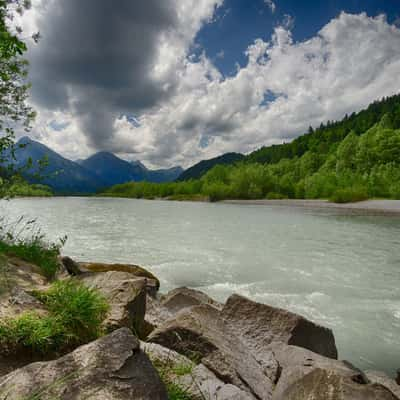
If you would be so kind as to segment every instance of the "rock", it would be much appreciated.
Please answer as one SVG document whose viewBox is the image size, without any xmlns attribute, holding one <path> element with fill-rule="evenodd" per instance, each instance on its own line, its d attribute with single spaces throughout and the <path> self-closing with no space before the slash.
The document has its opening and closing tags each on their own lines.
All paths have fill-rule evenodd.
<svg viewBox="0 0 400 400">
<path fill-rule="evenodd" d="M 8 257 L 4 260 L 5 264 L 2 268 L 1 275 L 1 281 L 3 292 L 9 292 L 10 289 L 17 286 L 25 290 L 34 290 L 32 289 L 41 290 L 49 286 L 47 279 L 43 276 L 39 267 L 23 260 L 13 257 Z"/>
<path fill-rule="evenodd" d="M 280 376 L 273 394 L 273 400 L 284 399 L 283 395 L 290 386 L 317 368 L 333 371 L 339 375 L 350 378 L 361 383 L 368 383 L 368 379 L 357 369 L 349 363 L 327 358 L 303 348 L 277 343 L 275 343 L 269 347 L 273 352 L 274 356 L 278 363 L 280 368 Z"/>
<path fill-rule="evenodd" d="M 232 329 L 252 350 L 253 354 L 260 354 L 261 359 L 266 348 L 273 342 L 279 342 L 305 348 L 329 358 L 337 359 L 337 351 L 333 334 L 331 330 L 315 324 L 301 316 L 285 310 L 254 302 L 244 297 L 234 294 L 227 301 L 223 308 L 222 313 L 223 318 L 228 322 Z"/>
<path fill-rule="evenodd" d="M 124 328 L 87 345 L 80 347 L 73 352 L 54 361 L 34 363 L 0 378 L 0 400 L 18 400 L 30 398 L 39 398 L 43 400 L 51 400 L 55 399 L 66 400 L 78 399 L 93 400 L 168 400 L 165 388 L 158 375 L 148 358 L 139 348 L 139 342 L 128 329 Z"/>
<path fill-rule="evenodd" d="M 122 327 L 127 327 L 134 330 L 137 335 L 141 336 L 144 328 L 144 317 L 146 310 L 146 286 L 147 282 L 146 278 L 140 278 L 125 272 L 110 271 L 102 273 L 96 273 L 81 275 L 79 279 L 87 286 L 98 290 L 106 299 L 110 307 L 108 315 L 103 324 L 106 330 L 109 332 Z"/>
<path fill-rule="evenodd" d="M 148 305 L 145 318 L 147 322 L 153 329 L 171 318 L 180 311 L 185 308 L 197 305 L 208 304 L 221 310 L 222 305 L 211 298 L 202 292 L 184 287 L 183 287 L 172 290 L 165 295 L 153 296 L 148 296 L 147 305 Z"/>
<path fill-rule="evenodd" d="M 191 399 L 196 400 L 255 400 L 255 397 L 233 385 L 224 383 L 202 364 L 197 365 L 186 357 L 174 351 L 154 343 L 142 343 L 141 346 L 143 350 L 154 364 L 163 370 L 164 378 L 184 389 Z"/>
<path fill-rule="evenodd" d="M 278 400 L 398 400 L 391 392 L 381 385 L 375 384 L 361 384 L 353 381 L 350 377 L 342 376 L 334 371 L 319 369 L 317 368 L 290 386 L 282 395 Z"/>
<path fill-rule="evenodd" d="M 61 262 L 69 274 L 73 276 L 81 275 L 84 272 L 82 271 L 81 270 L 79 264 L 76 262 L 71 258 L 67 256 L 64 256 L 60 258 Z"/>
<path fill-rule="evenodd" d="M 123 272 L 131 274 L 137 277 L 141 277 L 149 279 L 149 289 L 154 286 L 154 290 L 156 291 L 159 289 L 160 285 L 158 278 L 153 275 L 152 273 L 141 267 L 136 265 L 130 264 L 115 264 L 97 263 L 93 263 L 82 262 L 78 263 L 80 271 L 84 273 L 91 272 L 107 272 L 112 271 Z"/>
<path fill-rule="evenodd" d="M 185 287 L 180 287 L 169 292 L 161 298 L 161 302 L 162 306 L 166 308 L 171 314 L 175 314 L 185 308 L 198 305 L 204 304 L 208 304 L 218 309 L 222 309 L 222 305 L 214 300 L 203 292 Z"/>
<path fill-rule="evenodd" d="M 221 317 L 220 311 L 211 305 L 201 305 L 183 309 L 175 317 L 153 331 L 149 337 L 149 342 L 154 342 L 183 354 L 192 359 L 194 358 L 201 362 L 226 384 L 230 384 L 257 396 L 262 400 L 271 399 L 273 383 L 272 378 L 265 375 L 263 367 L 259 364 L 246 347 L 232 332 L 229 327 Z"/>
<path fill-rule="evenodd" d="M 368 378 L 370 382 L 379 384 L 383 386 L 389 390 L 399 399 L 400 399 L 400 388 L 399 384 L 384 373 L 379 371 L 366 371 L 365 374 L 367 378 Z"/>
</svg>

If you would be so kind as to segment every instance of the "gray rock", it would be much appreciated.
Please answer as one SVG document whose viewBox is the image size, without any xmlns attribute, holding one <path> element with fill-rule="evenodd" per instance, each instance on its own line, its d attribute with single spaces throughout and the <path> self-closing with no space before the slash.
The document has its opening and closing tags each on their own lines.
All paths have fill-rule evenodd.
<svg viewBox="0 0 400 400">
<path fill-rule="evenodd" d="M 103 324 L 107 331 L 111 331 L 123 327 L 127 327 L 134 330 L 141 337 L 144 329 L 144 317 L 146 310 L 146 286 L 147 282 L 146 278 L 140 278 L 125 272 L 109 271 L 111 272 L 95 273 L 80 275 L 79 279 L 88 287 L 97 289 L 106 299 L 110 306 L 110 309 L 107 317 Z"/>
<path fill-rule="evenodd" d="M 264 357 L 265 348 L 273 342 L 281 342 L 287 344 L 305 348 L 322 355 L 330 358 L 337 359 L 337 351 L 333 334 L 330 329 L 317 325 L 301 316 L 285 310 L 254 302 L 244 297 L 235 294 L 229 298 L 223 308 L 222 313 L 223 318 L 230 324 L 234 332 L 243 339 L 247 345 L 251 348 L 254 354 L 261 354 L 260 358 Z"/>
<path fill-rule="evenodd" d="M 148 340 L 174 350 L 191 358 L 196 358 L 209 369 L 221 380 L 225 383 L 230 384 L 255 395 L 260 399 L 265 400 L 271 399 L 272 395 L 273 381 L 264 372 L 263 368 L 252 355 L 249 350 L 232 332 L 229 327 L 221 317 L 220 311 L 211 305 L 201 305 L 183 309 L 173 318 L 152 332 Z"/>
<path fill-rule="evenodd" d="M 71 258 L 67 256 L 63 256 L 60 260 L 66 270 L 70 275 L 74 276 L 81 275 L 83 272 L 80 268 L 79 264 L 76 262 Z"/>
<path fill-rule="evenodd" d="M 197 305 L 208 304 L 221 310 L 222 305 L 211 298 L 202 292 L 184 287 L 181 287 L 173 290 L 164 295 L 152 296 L 148 296 L 148 305 L 145 318 L 147 322 L 153 329 L 170 319 L 177 313 L 185 308 Z"/>
<path fill-rule="evenodd" d="M 375 384 L 362 384 L 355 382 L 349 377 L 343 376 L 333 371 L 320 369 L 317 368 L 297 381 L 286 390 L 279 399 L 282 400 L 398 400 L 391 392 L 381 385 Z"/>
<path fill-rule="evenodd" d="M 279 343 L 275 343 L 269 347 L 273 352 L 274 356 L 278 363 L 280 368 L 280 375 L 273 394 L 273 400 L 281 400 L 285 399 L 284 394 L 289 387 L 317 368 L 332 371 L 341 376 L 348 377 L 359 382 L 367 383 L 368 379 L 357 369 L 353 367 L 350 363 L 327 358 L 303 348 L 283 344 Z"/>
<path fill-rule="evenodd" d="M 255 400 L 255 397 L 233 385 L 224 383 L 215 376 L 211 371 L 201 364 L 197 365 L 186 357 L 174 351 L 154 343 L 141 343 L 141 347 L 153 363 L 163 369 L 164 374 L 168 380 L 181 387 L 194 400 Z"/>
<path fill-rule="evenodd" d="M 384 373 L 379 371 L 366 371 L 365 374 L 371 383 L 375 383 L 379 384 L 383 386 L 389 390 L 396 396 L 400 399 L 400 385 L 394 380 Z"/>
<path fill-rule="evenodd" d="M 55 361 L 34 363 L 0 378 L 0 400 L 18 400 L 32 398 L 44 400 L 124 400 L 128 399 L 137 400 L 168 400 L 165 388 L 158 375 L 148 358 L 139 348 L 139 342 L 128 329 L 124 328 L 87 345 L 80 347 L 73 352 Z"/>
</svg>

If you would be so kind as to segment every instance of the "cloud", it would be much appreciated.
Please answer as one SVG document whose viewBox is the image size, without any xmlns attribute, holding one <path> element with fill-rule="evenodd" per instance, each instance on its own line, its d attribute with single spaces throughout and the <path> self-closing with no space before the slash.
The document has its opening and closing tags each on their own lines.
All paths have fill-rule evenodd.
<svg viewBox="0 0 400 400">
<path fill-rule="evenodd" d="M 318 126 L 322 121 L 339 119 L 349 112 L 360 110 L 376 99 L 400 92 L 400 30 L 387 22 L 384 16 L 369 17 L 364 13 L 356 15 L 343 13 L 331 21 L 309 40 L 298 42 L 294 41 L 288 25 L 277 26 L 269 42 L 258 38 L 246 49 L 247 65 L 238 68 L 235 76 L 225 77 L 204 54 L 194 58 L 190 52 L 197 33 L 206 22 L 212 20 L 217 1 L 164 0 L 160 9 L 158 1 L 147 1 L 139 17 L 130 8 L 133 3 L 139 8 L 139 1 L 126 1 L 124 13 L 108 10 L 110 28 L 105 22 L 104 9 L 100 5 L 90 21 L 75 23 L 73 29 L 68 25 L 75 15 L 69 8 L 82 7 L 82 2 L 70 0 L 61 7 L 59 1 L 48 9 L 49 16 L 43 17 L 43 38 L 48 31 L 54 35 L 43 41 L 30 58 L 33 71 L 34 99 L 40 110 L 36 131 L 45 143 L 76 159 L 96 150 L 110 150 L 129 158 L 135 157 L 152 166 L 190 165 L 204 158 L 208 158 L 230 151 L 248 152 L 260 146 L 287 141 L 305 132 L 309 125 Z M 52 135 L 46 123 L 52 120 L 72 121 L 61 134 Z M 120 115 L 134 115 L 137 123 L 133 125 Z M 73 37 L 55 39 L 69 31 Z M 140 27 L 149 35 L 137 37 Z M 87 0 L 94 8 L 98 2 Z M 155 29 L 151 21 L 160 21 Z"/>
<path fill-rule="evenodd" d="M 120 0 L 117 7 L 113 2 L 93 0 L 71 0 L 65 1 L 47 0 L 42 12 L 37 17 L 42 39 L 38 46 L 32 46 L 28 55 L 31 65 L 30 77 L 33 83 L 32 98 L 38 106 L 49 110 L 62 110 L 72 112 L 92 147 L 116 147 L 113 142 L 114 122 L 121 113 L 139 113 L 157 106 L 170 97 L 178 86 L 177 64 L 182 62 L 195 35 L 205 21 L 211 18 L 219 0 L 184 1 L 170 0 Z"/>
<path fill-rule="evenodd" d="M 276 3 L 275 5 L 274 1 L 270 0 L 264 0 L 264 3 L 268 6 L 272 13 L 275 13 L 276 9 Z"/>
</svg>

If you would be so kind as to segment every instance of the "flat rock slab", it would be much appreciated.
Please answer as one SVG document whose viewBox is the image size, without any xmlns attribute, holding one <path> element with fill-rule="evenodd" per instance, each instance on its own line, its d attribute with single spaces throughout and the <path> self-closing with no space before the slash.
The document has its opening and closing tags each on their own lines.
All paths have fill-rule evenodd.
<svg viewBox="0 0 400 400">
<path fill-rule="evenodd" d="M 65 256 L 61 258 L 61 261 L 68 272 L 72 275 L 79 275 L 92 272 L 108 272 L 112 271 L 121 272 L 125 272 L 133 275 L 137 277 L 141 277 L 149 279 L 149 284 L 152 283 L 156 292 L 159 288 L 160 284 L 158 278 L 149 271 L 144 268 L 137 265 L 131 264 L 113 264 L 93 262 L 76 262 L 69 257 Z"/>
<path fill-rule="evenodd" d="M 354 381 L 349 377 L 345 377 L 338 374 L 333 371 L 319 369 L 315 369 L 292 385 L 283 393 L 279 400 L 398 400 L 398 398 L 390 391 L 383 386 L 378 384 L 360 384 Z"/>
<path fill-rule="evenodd" d="M 45 400 L 128 400 L 168 400 L 165 388 L 158 375 L 148 358 L 139 348 L 139 342 L 128 329 L 124 328 L 87 345 L 80 347 L 73 352 L 55 361 L 34 363 L 0 378 L 0 400 L 38 399 Z"/>
<path fill-rule="evenodd" d="M 231 384 L 254 395 L 263 400 L 268 400 L 272 398 L 273 380 L 264 373 L 264 369 L 257 361 L 242 342 L 232 332 L 229 327 L 221 317 L 220 311 L 211 305 L 201 305 L 183 309 L 173 318 L 152 332 L 149 338 L 149 342 L 154 342 L 183 354 L 202 363 L 226 384 Z"/>
<path fill-rule="evenodd" d="M 252 350 L 254 354 L 263 354 L 268 346 L 274 342 L 279 342 L 305 348 L 329 358 L 337 359 L 338 354 L 333 333 L 330 329 L 318 325 L 308 320 L 301 316 L 282 309 L 269 306 L 252 301 L 242 296 L 234 294 L 227 301 L 222 310 L 222 315 L 232 329 Z"/>
</svg>

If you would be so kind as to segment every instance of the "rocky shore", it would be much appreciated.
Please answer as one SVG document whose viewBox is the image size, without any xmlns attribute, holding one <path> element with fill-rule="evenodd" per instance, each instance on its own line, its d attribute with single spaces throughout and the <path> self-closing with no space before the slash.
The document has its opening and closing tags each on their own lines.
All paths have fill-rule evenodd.
<svg viewBox="0 0 400 400">
<path fill-rule="evenodd" d="M 107 334 L 96 340 L 54 357 L 40 357 L 31 353 L 11 354 L 0 348 L 0 400 L 40 399 L 141 400 L 187 399 L 206 400 L 400 400 L 400 383 L 378 371 L 361 371 L 347 361 L 339 361 L 333 332 L 291 312 L 254 302 L 235 293 L 222 305 L 201 292 L 187 288 L 178 288 L 166 294 L 160 295 L 158 279 L 143 268 L 132 265 L 89 263 L 78 263 L 65 256 L 60 262 L 59 280 L 74 278 L 103 294 L 110 307 L 103 325 Z M 10 261 L 14 286 L 11 292 L 0 297 L 0 318 L 18 315 L 29 310 L 46 313 L 46 308 L 31 294 L 37 290 L 43 290 L 49 285 L 34 265 L 15 259 Z M 171 388 L 182 395 L 167 396 Z"/>
</svg>

